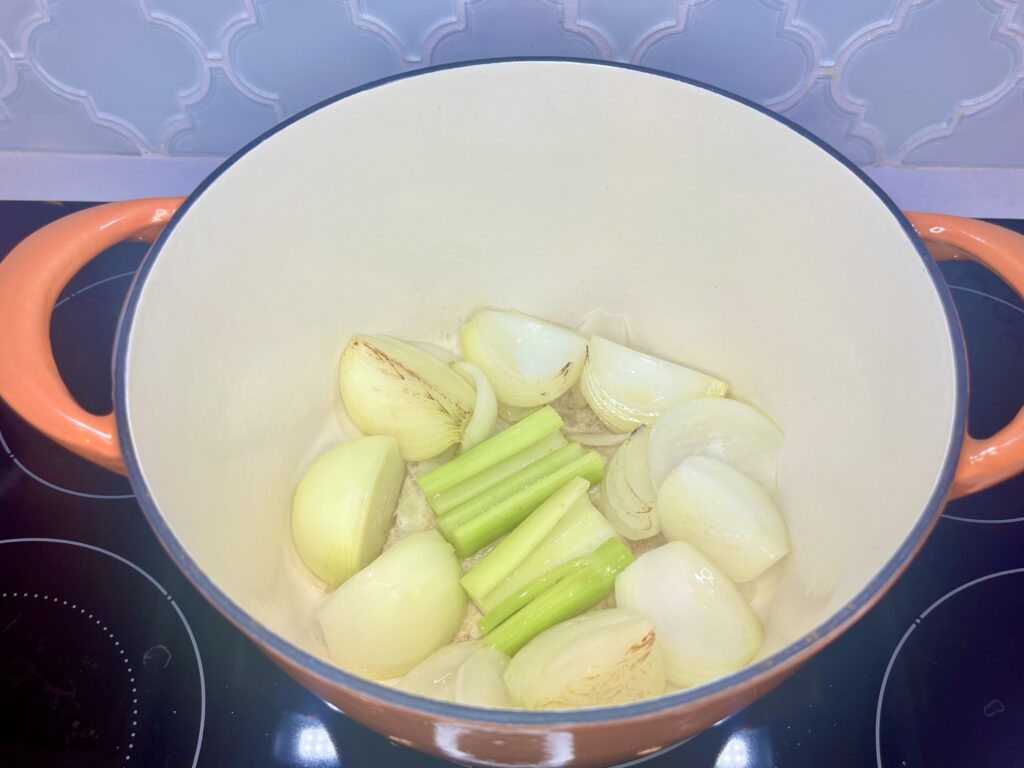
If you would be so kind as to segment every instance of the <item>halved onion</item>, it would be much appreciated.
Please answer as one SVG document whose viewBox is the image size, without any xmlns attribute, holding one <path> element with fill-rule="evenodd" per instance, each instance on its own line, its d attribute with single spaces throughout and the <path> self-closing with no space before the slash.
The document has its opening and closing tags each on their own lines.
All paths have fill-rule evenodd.
<svg viewBox="0 0 1024 768">
<path fill-rule="evenodd" d="M 465 428 L 461 442 L 460 450 L 467 450 L 489 438 L 493 433 L 497 418 L 497 402 L 495 392 L 487 379 L 479 368 L 475 364 L 464 362 L 455 362 L 452 367 L 462 376 L 473 383 L 476 393 L 476 399 L 471 418 Z"/>
<path fill-rule="evenodd" d="M 753 658 L 762 642 L 762 630 L 756 617 L 735 586 L 721 570 L 691 545 L 681 541 L 674 541 L 643 554 L 617 576 L 615 592 L 617 606 L 635 611 L 652 622 L 665 663 L 668 681 L 689 687 L 707 682 L 740 669 Z"/>
<path fill-rule="evenodd" d="M 394 438 L 386 436 L 367 436 L 335 446 L 316 459 L 300 480 L 293 498 L 291 523 L 294 543 L 300 557 L 313 573 L 334 589 L 380 554 L 392 520 L 405 475 L 405 467 Z"/>
<path fill-rule="evenodd" d="M 640 427 L 628 436 L 625 441 L 615 452 L 608 463 L 598 490 L 598 506 L 618 533 L 628 539 L 636 541 L 651 537 L 659 533 L 660 527 L 658 517 L 653 512 L 656 496 L 656 492 L 651 480 L 648 462 L 648 448 L 649 428 Z"/>
<path fill-rule="evenodd" d="M 343 583 L 318 609 L 317 615 L 330 657 L 343 669 L 377 680 L 386 680 L 404 675 L 441 646 L 451 641 L 463 622 L 466 606 L 466 596 L 459 582 L 463 571 L 451 547 L 435 529 L 410 535 L 394 544 L 368 566 Z"/>
<path fill-rule="evenodd" d="M 668 477 L 658 491 L 656 511 L 663 535 L 670 540 L 687 541 L 713 560 L 734 582 L 745 582 L 755 579 L 789 552 L 789 535 L 781 514 L 771 498 L 758 483 L 727 464 L 702 456 L 692 456 L 681 463 Z"/>
<path fill-rule="evenodd" d="M 403 341 L 383 336 L 355 336 L 342 354 L 339 372 L 341 393 L 348 416 L 363 433 L 374 435 L 390 435 L 396 437 L 403 459 L 417 461 L 433 457 L 461 441 L 477 400 L 473 387 L 458 374 L 431 354 Z"/>
<path fill-rule="evenodd" d="M 513 703 L 503 679 L 503 673 L 509 658 L 494 649 L 477 642 L 462 642 L 444 646 L 420 663 L 393 685 L 399 689 L 423 696 L 472 706 L 491 707 L 512 707 Z"/>
<path fill-rule="evenodd" d="M 627 432 L 639 426 L 652 424 L 668 409 L 680 403 L 697 398 L 723 397 L 729 388 L 725 382 L 687 367 L 645 354 L 594 335 L 589 342 L 588 358 L 582 376 L 580 385 L 582 393 L 593 411 L 609 428 L 621 432 Z"/>
<path fill-rule="evenodd" d="M 530 407 L 550 403 L 572 387 L 578 379 L 586 357 L 586 341 L 569 330 L 515 311 L 482 310 L 475 313 L 463 327 L 461 333 L 462 353 L 465 359 L 479 366 L 491 383 L 500 402 L 517 407 Z"/>
<path fill-rule="evenodd" d="M 623 704 L 661 694 L 665 685 L 665 671 L 651 622 L 636 613 L 619 609 L 607 609 L 586 614 L 555 625 L 536 636 L 514 656 L 505 671 L 505 682 L 517 703 L 531 709 L 555 709 Z"/>
<path fill-rule="evenodd" d="M 701 398 L 677 405 L 662 416 L 651 429 L 648 450 L 651 477 L 655 487 L 660 487 L 671 472 L 687 457 L 697 455 L 707 456 L 728 463 L 755 480 L 770 494 L 775 491 L 778 457 L 784 436 L 779 427 L 763 413 L 750 405 L 728 398 Z"/>
</svg>

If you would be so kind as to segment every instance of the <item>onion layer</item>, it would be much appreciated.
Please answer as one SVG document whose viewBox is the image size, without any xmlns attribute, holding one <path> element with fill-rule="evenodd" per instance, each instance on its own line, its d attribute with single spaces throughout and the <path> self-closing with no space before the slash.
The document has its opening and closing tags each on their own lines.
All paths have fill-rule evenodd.
<svg viewBox="0 0 1024 768">
<path fill-rule="evenodd" d="M 764 413 L 745 403 L 725 398 L 701 398 L 678 405 L 663 415 L 651 429 L 648 450 L 651 477 L 655 487 L 659 488 L 671 472 L 686 458 L 696 455 L 714 458 L 729 464 L 755 480 L 770 494 L 775 491 L 778 457 L 784 434 Z"/>
<path fill-rule="evenodd" d="M 598 503 L 602 511 L 619 534 L 630 540 L 642 540 L 658 534 L 660 530 L 659 518 L 653 512 L 656 494 L 650 475 L 648 463 L 648 445 L 649 431 L 647 427 L 641 427 L 633 432 L 611 457 L 598 491 Z"/>
<path fill-rule="evenodd" d="M 588 447 L 600 447 L 607 448 L 621 445 L 627 438 L 627 434 L 618 433 L 572 432 L 565 435 L 567 439 L 573 442 L 577 442 Z"/>
<path fill-rule="evenodd" d="M 479 444 L 487 439 L 492 435 L 497 419 L 497 402 L 494 390 L 480 369 L 471 363 L 459 362 L 453 364 L 453 368 L 461 375 L 473 383 L 476 393 L 476 399 L 471 418 L 465 428 L 460 449 L 465 451 Z"/>
<path fill-rule="evenodd" d="M 461 330 L 462 355 L 482 370 L 494 388 L 497 398 L 501 403 L 519 408 L 537 406 L 551 402 L 569 390 L 578 380 L 586 355 L 586 341 L 569 330 L 515 311 L 482 310 L 475 313 Z"/>
<path fill-rule="evenodd" d="M 455 681 L 455 702 L 468 705 L 497 708 L 514 706 L 503 678 L 503 673 L 509 661 L 508 657 L 493 648 L 484 646 L 466 660 L 457 671 Z"/>
<path fill-rule="evenodd" d="M 590 312 L 578 326 L 576 332 L 580 337 L 589 338 L 596 335 L 620 345 L 629 346 L 630 333 L 628 320 L 623 316 L 610 313 L 599 308 Z"/>
<path fill-rule="evenodd" d="M 740 669 L 752 659 L 762 642 L 762 631 L 756 617 L 735 586 L 722 571 L 696 549 L 683 541 L 674 541 L 641 555 L 617 577 L 615 591 L 617 607 L 630 609 L 648 618 L 653 625 L 665 663 L 668 680 L 679 685 L 690 686 L 707 682 Z"/>
<path fill-rule="evenodd" d="M 581 379 L 581 391 L 593 411 L 609 428 L 621 432 L 627 432 L 639 426 L 652 424 L 668 409 L 688 400 L 709 397 L 724 397 L 728 388 L 725 382 L 684 366 L 651 356 L 594 335 L 590 340 L 587 361 Z"/>
<path fill-rule="evenodd" d="M 789 539 L 786 526 L 777 507 L 760 485 L 731 466 L 710 458 L 695 455 L 685 460 L 672 472 L 659 489 L 656 511 L 663 533 L 667 539 L 687 541 L 713 560 L 733 581 L 742 582 L 753 580 L 789 552 Z"/>
<path fill-rule="evenodd" d="M 509 658 L 494 649 L 475 642 L 461 642 L 442 647 L 415 667 L 394 685 L 401 690 L 428 697 L 466 705 L 497 708 L 514 706 L 503 679 L 503 673 Z"/>
</svg>

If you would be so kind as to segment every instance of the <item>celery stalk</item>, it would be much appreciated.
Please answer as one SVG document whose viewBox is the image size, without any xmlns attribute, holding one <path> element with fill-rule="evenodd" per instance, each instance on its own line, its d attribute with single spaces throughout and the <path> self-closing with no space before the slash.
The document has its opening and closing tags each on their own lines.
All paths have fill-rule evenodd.
<svg viewBox="0 0 1024 768">
<path fill-rule="evenodd" d="M 446 513 L 469 500 L 479 495 L 533 463 L 567 445 L 567 441 L 560 431 L 556 431 L 534 444 L 478 474 L 473 476 L 446 490 L 429 497 L 428 502 L 433 510 L 439 515 Z"/>
<path fill-rule="evenodd" d="M 587 497 L 582 497 L 534 550 L 509 574 L 507 578 L 484 597 L 481 607 L 485 614 L 495 609 L 499 603 L 558 566 L 562 564 L 590 554 L 605 541 L 616 536 L 614 529 L 604 516 L 592 505 Z"/>
<path fill-rule="evenodd" d="M 603 461 L 597 452 L 590 451 L 535 482 L 490 508 L 479 512 L 468 520 L 457 516 L 458 509 L 438 519 L 440 530 L 453 545 L 459 557 L 468 557 L 486 545 L 513 529 L 544 501 L 569 480 L 580 476 L 593 483 L 598 482 L 603 474 Z"/>
<path fill-rule="evenodd" d="M 450 461 L 418 478 L 418 483 L 425 494 L 429 497 L 446 490 L 485 470 L 490 468 L 562 427 L 563 421 L 556 411 L 549 406 L 545 406 L 502 432 L 488 439 Z"/>
<path fill-rule="evenodd" d="M 443 526 L 456 527 L 513 496 L 584 455 L 585 451 L 578 443 L 570 443 L 534 462 L 490 488 L 438 517 Z"/>
<path fill-rule="evenodd" d="M 511 657 L 539 633 L 560 622 L 577 615 L 596 605 L 612 591 L 616 575 L 634 559 L 632 553 L 618 538 L 607 540 L 588 559 L 589 563 L 559 580 L 485 636 L 484 643 Z"/>
<path fill-rule="evenodd" d="M 573 506 L 587 491 L 589 484 L 585 479 L 577 477 L 570 480 L 539 506 L 503 540 L 461 579 L 461 584 L 478 606 L 482 604 L 483 597 L 508 576 L 550 532 Z"/>
<path fill-rule="evenodd" d="M 574 559 L 559 566 L 537 578 L 504 599 L 482 617 L 478 623 L 478 627 L 483 634 L 487 634 L 511 616 L 566 576 L 586 566 L 590 563 L 589 559 L 585 556 Z"/>
</svg>

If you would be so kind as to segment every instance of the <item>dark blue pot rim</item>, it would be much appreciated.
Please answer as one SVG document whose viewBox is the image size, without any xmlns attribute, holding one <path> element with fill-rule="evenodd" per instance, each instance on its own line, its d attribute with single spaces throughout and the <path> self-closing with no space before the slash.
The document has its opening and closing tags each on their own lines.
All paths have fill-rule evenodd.
<svg viewBox="0 0 1024 768">
<path fill-rule="evenodd" d="M 504 57 L 447 64 L 387 77 L 331 97 L 294 115 L 257 137 L 215 169 L 185 200 L 150 249 L 134 277 L 119 321 L 114 352 L 114 399 L 117 428 L 128 474 L 143 512 L 161 544 L 193 584 L 227 618 L 273 652 L 325 680 L 381 702 L 438 717 L 498 724 L 548 728 L 601 723 L 654 715 L 744 685 L 808 650 L 811 646 L 834 638 L 852 624 L 855 617 L 882 594 L 914 555 L 940 514 L 953 479 L 965 432 L 965 405 L 967 389 L 966 356 L 963 337 L 950 292 L 936 264 L 899 208 L 861 169 L 804 128 L 756 103 L 722 89 L 670 73 L 635 65 L 567 57 Z M 940 475 L 924 510 L 900 547 L 868 585 L 827 621 L 777 653 L 749 667 L 705 685 L 629 705 L 562 712 L 545 712 L 480 709 L 419 697 L 349 674 L 293 645 L 253 619 L 231 599 L 201 570 L 167 525 L 145 483 L 132 438 L 126 403 L 127 352 L 134 318 L 145 281 L 162 248 L 178 224 L 211 183 L 255 147 L 284 128 L 318 110 L 357 93 L 442 70 L 517 62 L 557 62 L 627 69 L 684 83 L 723 96 L 764 114 L 806 138 L 861 180 L 887 207 L 918 254 L 944 307 L 955 359 L 956 395 L 954 424 Z"/>
</svg>

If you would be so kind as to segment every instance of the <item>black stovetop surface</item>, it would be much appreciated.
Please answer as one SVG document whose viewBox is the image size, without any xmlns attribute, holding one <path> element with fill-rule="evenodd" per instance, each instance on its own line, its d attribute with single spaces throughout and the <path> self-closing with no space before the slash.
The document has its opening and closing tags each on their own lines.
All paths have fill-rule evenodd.
<svg viewBox="0 0 1024 768">
<path fill-rule="evenodd" d="M 424 768 L 446 763 L 394 744 L 346 718 L 286 677 L 195 592 L 160 547 L 138 509 L 126 480 L 92 466 L 42 438 L 0 403 L 0 744 L 0 766 L 319 766 Z M 644 766 L 715 766 L 719 768 L 763 768 L 797 766 L 916 768 L 1010 768 L 1024 765 L 1024 479 L 1019 479 L 950 505 L 922 552 L 895 587 L 862 621 L 764 699 Z M 1024 308 L 1001 281 L 970 264 L 943 265 L 964 325 L 970 355 L 972 432 L 988 436 L 1008 421 L 1021 405 L 1024 376 Z M 73 394 L 90 410 L 110 410 L 110 353 L 119 307 L 145 246 L 123 245 L 105 253 L 73 279 L 52 316 L 54 354 Z M 37 227 L 82 205 L 42 203 L 0 203 L 0 255 Z M 1022 231 L 1024 222 L 1000 222 Z"/>
</svg>

